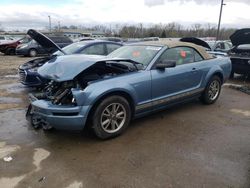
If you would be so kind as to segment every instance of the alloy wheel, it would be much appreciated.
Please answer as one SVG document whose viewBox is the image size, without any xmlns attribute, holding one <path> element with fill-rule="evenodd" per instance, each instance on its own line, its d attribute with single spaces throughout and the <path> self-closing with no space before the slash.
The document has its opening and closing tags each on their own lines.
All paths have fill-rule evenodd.
<svg viewBox="0 0 250 188">
<path fill-rule="evenodd" d="M 123 126 L 126 120 L 126 112 L 125 108 L 122 104 L 118 103 L 113 103 L 109 105 L 102 111 L 100 122 L 103 130 L 108 133 L 114 133 L 120 130 Z"/>
<path fill-rule="evenodd" d="M 218 80 L 213 80 L 210 85 L 209 88 L 208 92 L 208 96 L 211 101 L 215 100 L 218 96 L 220 91 L 220 84 Z"/>
</svg>

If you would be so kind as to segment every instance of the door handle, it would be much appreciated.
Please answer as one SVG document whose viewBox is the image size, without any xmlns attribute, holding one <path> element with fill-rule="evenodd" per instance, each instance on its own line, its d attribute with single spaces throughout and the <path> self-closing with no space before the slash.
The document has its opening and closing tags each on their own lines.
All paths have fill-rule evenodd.
<svg viewBox="0 0 250 188">
<path fill-rule="evenodd" d="M 192 71 L 196 71 L 196 68 L 192 68 Z"/>
</svg>

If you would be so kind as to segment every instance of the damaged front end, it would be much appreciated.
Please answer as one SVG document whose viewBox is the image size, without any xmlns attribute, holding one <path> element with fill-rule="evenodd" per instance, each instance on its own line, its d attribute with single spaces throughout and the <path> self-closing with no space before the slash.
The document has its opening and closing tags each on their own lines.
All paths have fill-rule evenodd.
<svg viewBox="0 0 250 188">
<path fill-rule="evenodd" d="M 131 63 L 130 60 L 117 60 L 107 60 L 99 61 L 94 63 L 90 63 L 85 70 L 81 71 L 74 69 L 76 75 L 69 76 L 70 69 L 66 72 L 59 68 L 61 75 L 59 78 L 57 71 L 49 74 L 46 70 L 47 76 L 55 78 L 41 91 L 38 91 L 29 95 L 31 103 L 27 112 L 27 117 L 35 128 L 41 127 L 46 130 L 53 128 L 64 129 L 79 130 L 83 128 L 89 111 L 91 108 L 91 106 L 86 104 L 86 95 L 85 89 L 93 83 L 112 78 L 119 75 L 139 70 L 141 65 L 134 63 L 136 62 Z M 73 78 L 70 80 L 65 80 L 64 77 L 69 78 Z M 54 63 L 53 66 L 57 66 Z M 57 70 L 58 67 L 53 70 Z"/>
<path fill-rule="evenodd" d="M 19 81 L 24 85 L 32 87 L 40 86 L 47 85 L 45 84 L 49 81 L 48 80 L 37 73 L 38 68 L 45 64 L 48 61 L 54 58 L 54 56 L 52 56 L 48 57 L 38 58 L 27 62 L 22 65 L 19 66 L 18 71 L 19 77 Z"/>
</svg>

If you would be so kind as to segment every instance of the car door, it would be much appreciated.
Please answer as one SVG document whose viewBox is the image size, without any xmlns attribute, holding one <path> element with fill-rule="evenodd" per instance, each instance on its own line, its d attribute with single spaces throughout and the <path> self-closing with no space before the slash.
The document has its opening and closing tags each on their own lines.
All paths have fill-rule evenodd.
<svg viewBox="0 0 250 188">
<path fill-rule="evenodd" d="M 157 61 L 156 64 L 160 62 L 171 60 L 176 61 L 176 67 L 171 68 L 167 68 L 164 70 L 154 68 L 151 70 L 152 82 L 152 102 L 158 105 L 162 102 L 162 105 L 164 105 L 164 101 L 170 101 L 165 99 L 169 97 L 174 96 L 185 96 L 185 94 L 192 93 L 189 91 L 193 91 L 198 90 L 201 83 L 202 77 L 203 72 L 199 64 L 203 59 L 197 51 L 192 48 L 186 47 L 178 47 L 172 48 L 166 50 L 160 57 Z"/>
</svg>

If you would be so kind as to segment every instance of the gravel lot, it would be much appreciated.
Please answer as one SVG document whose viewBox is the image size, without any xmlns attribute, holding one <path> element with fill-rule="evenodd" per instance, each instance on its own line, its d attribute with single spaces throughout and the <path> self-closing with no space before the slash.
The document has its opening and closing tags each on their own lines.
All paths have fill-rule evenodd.
<svg viewBox="0 0 250 188">
<path fill-rule="evenodd" d="M 97 139 L 88 131 L 81 133 L 77 132 L 55 131 L 47 133 L 40 130 L 35 130 L 30 127 L 25 119 L 25 109 L 28 103 L 27 96 L 29 89 L 22 86 L 18 81 L 16 73 L 19 65 L 31 58 L 0 55 L 0 167 L 0 187 L 83 187 L 138 187 L 193 188 L 198 187 L 207 188 L 246 188 L 250 187 L 250 96 L 244 93 L 225 86 L 217 103 L 209 106 L 202 105 L 199 101 L 177 106 L 150 116 L 133 121 L 125 134 L 120 137 L 106 141 L 101 141 Z M 230 80 L 228 84 L 234 84 L 250 86 L 250 80 L 238 76 L 235 80 Z M 12 160 L 8 163 L 2 159 L 7 156 L 11 156 Z"/>
</svg>

